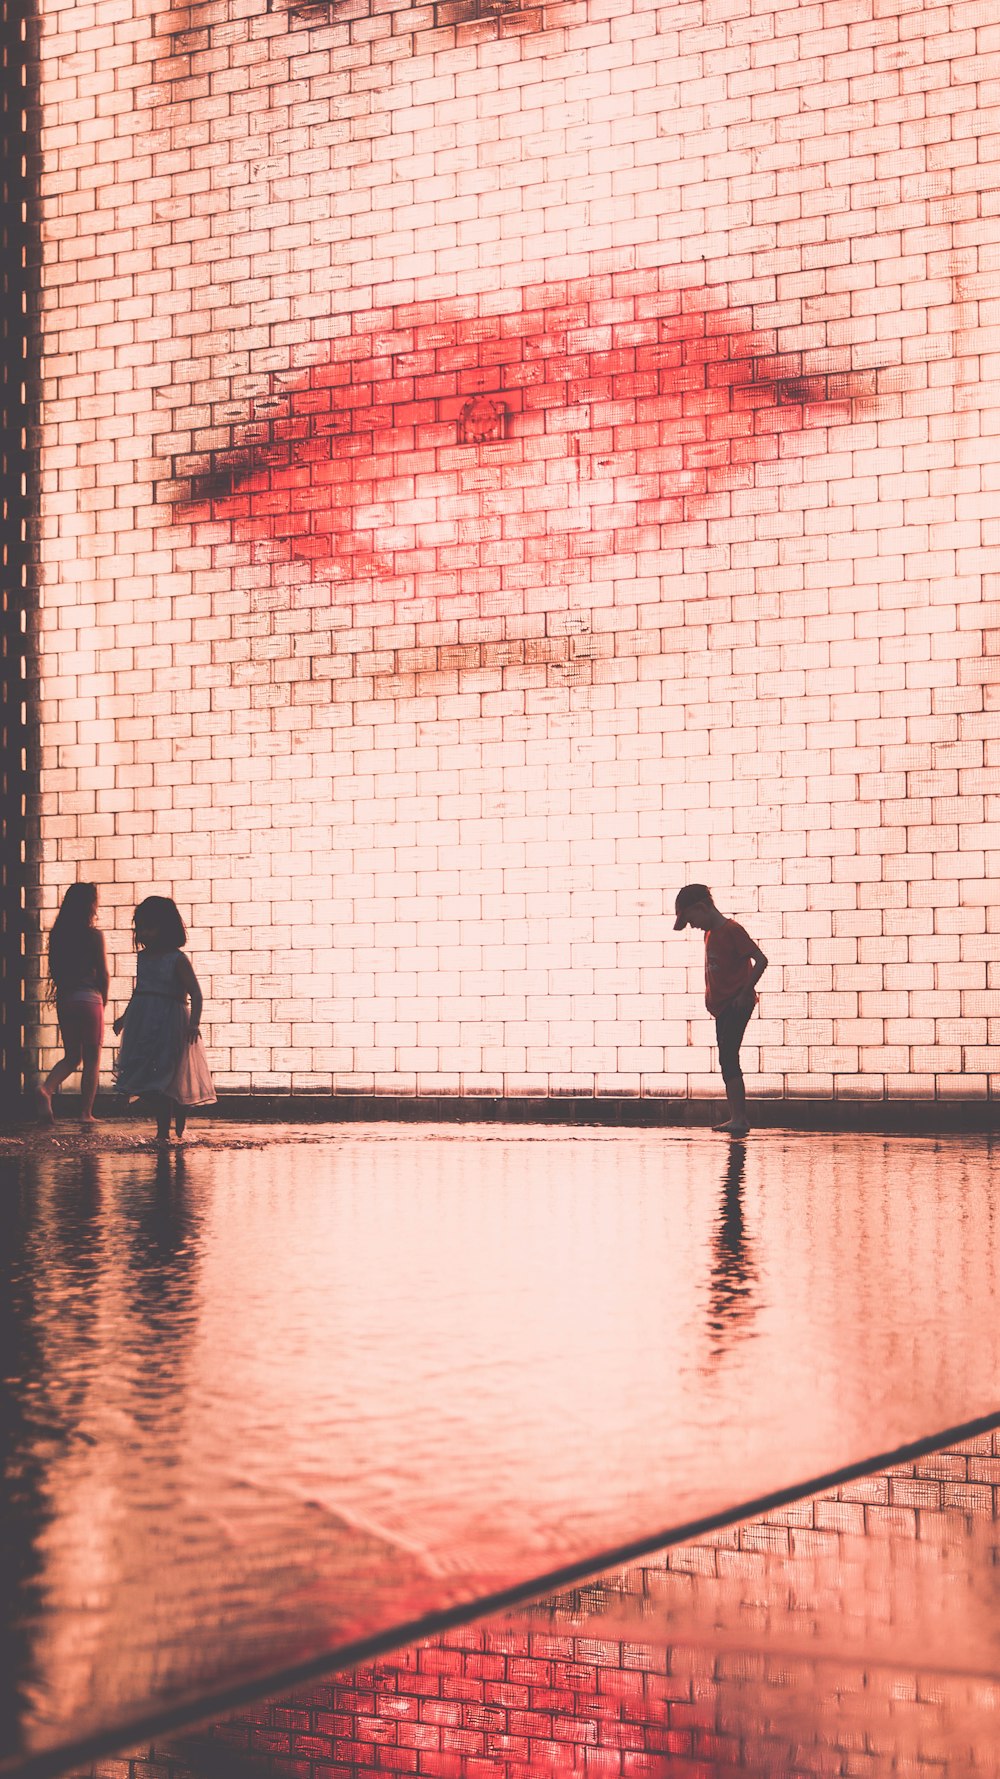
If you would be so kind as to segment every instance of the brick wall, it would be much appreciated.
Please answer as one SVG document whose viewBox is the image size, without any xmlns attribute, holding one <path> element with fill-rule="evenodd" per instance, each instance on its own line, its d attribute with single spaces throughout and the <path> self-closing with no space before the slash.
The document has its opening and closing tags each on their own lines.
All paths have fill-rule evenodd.
<svg viewBox="0 0 1000 1779">
<path fill-rule="evenodd" d="M 995 1561 L 1000 1488 L 1000 1438 L 989 1435 L 673 1550 L 519 1616 L 454 1631 L 296 1695 L 245 1711 L 214 1730 L 99 1766 L 100 1779 L 350 1779 L 369 1773 L 408 1773 L 434 1779 L 532 1779 L 548 1774 L 624 1779 L 712 1779 L 713 1774 L 846 1774 L 860 1779 L 909 1772 L 955 1775 L 996 1769 Z"/>
<path fill-rule="evenodd" d="M 148 891 L 174 894 L 188 921 L 221 1086 L 327 1092 L 704 1095 L 715 1065 L 700 995 L 698 942 L 663 918 L 679 882 L 705 878 L 773 959 L 748 1055 L 760 1092 L 828 1096 L 988 1096 L 998 1018 L 996 584 L 999 26 L 982 0 L 840 0 L 790 6 L 771 0 L 567 0 L 519 11 L 506 1 L 216 0 L 163 11 L 141 0 L 42 1 L 44 264 L 40 557 L 43 785 L 38 818 L 41 925 L 76 876 L 99 879 L 119 1002 L 129 989 L 131 906 Z"/>
</svg>

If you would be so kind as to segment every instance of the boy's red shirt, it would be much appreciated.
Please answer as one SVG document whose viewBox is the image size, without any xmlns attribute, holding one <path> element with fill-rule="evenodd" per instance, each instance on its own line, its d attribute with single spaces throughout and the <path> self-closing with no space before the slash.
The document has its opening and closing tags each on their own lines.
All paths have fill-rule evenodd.
<svg viewBox="0 0 1000 1779">
<path fill-rule="evenodd" d="M 706 1007 L 711 1014 L 717 1015 L 748 986 L 753 972 L 753 955 L 756 949 L 745 929 L 733 920 L 726 920 L 723 925 L 705 933 L 705 953 Z"/>
</svg>

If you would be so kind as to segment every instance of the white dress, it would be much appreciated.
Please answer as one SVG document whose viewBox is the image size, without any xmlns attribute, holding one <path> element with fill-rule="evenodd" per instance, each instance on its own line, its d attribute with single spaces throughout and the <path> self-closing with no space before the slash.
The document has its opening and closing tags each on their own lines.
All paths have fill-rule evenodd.
<svg viewBox="0 0 1000 1779">
<path fill-rule="evenodd" d="M 186 996 L 176 981 L 176 964 L 181 952 L 175 949 L 165 952 L 138 952 L 136 986 L 125 1016 L 125 1023 L 115 1071 L 116 1090 L 130 1097 L 159 1092 L 182 1105 L 214 1104 L 216 1097 L 201 1040 L 189 1044 Z"/>
</svg>

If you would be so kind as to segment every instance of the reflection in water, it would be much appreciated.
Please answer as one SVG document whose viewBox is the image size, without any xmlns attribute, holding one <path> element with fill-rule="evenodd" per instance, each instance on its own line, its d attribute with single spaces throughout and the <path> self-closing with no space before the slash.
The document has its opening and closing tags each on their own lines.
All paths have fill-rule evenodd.
<svg viewBox="0 0 1000 1779">
<path fill-rule="evenodd" d="M 419 1752 L 419 1771 L 464 1779 L 540 1779 L 542 1775 L 747 1777 L 850 1773 L 861 1779 L 899 1779 L 902 1773 L 959 1779 L 1000 1770 L 996 1728 L 1000 1697 L 1000 1613 L 996 1587 L 1000 1485 L 971 1484 L 996 1466 L 1000 1437 L 994 1434 L 658 1554 L 515 1613 L 494 1616 L 293 1694 L 254 1706 L 205 1734 L 171 1741 L 176 1779 L 263 1779 L 273 1766 L 315 1760 L 318 1775 L 330 1760 L 353 1779 L 409 1767 L 408 1754 Z M 153 1759 L 136 1761 L 133 1779 L 159 1779 Z"/>
<path fill-rule="evenodd" d="M 31 1155 L 4 1163 L 0 1189 L 0 1350 L 2 1364 L 0 1581 L 5 1611 L 0 1620 L 0 1752 L 13 1752 L 24 1707 L 31 1708 L 54 1665 L 69 1696 L 90 1697 L 93 1651 L 74 1616 L 52 1618 L 52 1598 L 112 1599 L 128 1555 L 119 1542 L 121 1464 L 113 1455 L 129 1424 L 155 1420 L 158 1449 L 169 1464 L 170 1422 L 182 1440 L 183 1362 L 194 1329 L 197 1221 L 187 1201 L 181 1155 L 115 1157 L 85 1150 L 75 1156 Z M 109 1392 L 115 1396 L 116 1438 L 109 1449 L 106 1409 Z"/>
<path fill-rule="evenodd" d="M 30 1387 L 36 1413 L 47 1404 L 48 1432 L 68 1443 L 79 1437 L 93 1385 L 93 1356 L 99 1340 L 100 1309 L 106 1262 L 102 1210 L 104 1161 L 99 1154 L 84 1152 L 72 1162 L 26 1159 L 22 1177 L 23 1190 L 36 1209 L 32 1243 L 37 1289 L 38 1371 Z"/>
<path fill-rule="evenodd" d="M 988 1144 L 769 1134 L 728 1150 L 719 1206 L 719 1146 L 696 1133 L 395 1129 L 322 1137 L 229 1132 L 220 1147 L 193 1145 L 187 1157 L 107 1151 L 24 1160 L 5 1199 L 11 1313 L 5 1465 L 16 1559 L 9 1692 L 25 1747 L 59 1749 L 68 1766 L 86 1734 L 113 1748 L 127 1726 L 205 1716 L 240 1686 L 332 1667 L 422 1621 L 537 1588 L 539 1577 L 580 1573 L 712 1516 L 739 1518 L 749 1503 L 997 1411 L 999 1251 L 987 1238 L 994 1196 Z M 705 1372 L 706 1324 L 719 1352 L 739 1359 Z"/>
<path fill-rule="evenodd" d="M 708 1325 L 714 1339 L 711 1354 L 712 1361 L 719 1359 L 735 1340 L 749 1333 L 756 1309 L 755 1293 L 756 1277 L 752 1243 L 746 1234 L 744 1202 L 744 1177 L 746 1165 L 746 1142 L 732 1139 L 729 1144 L 727 1164 L 723 1180 L 721 1208 L 713 1238 L 711 1280 Z"/>
<path fill-rule="evenodd" d="M 33 1225 L 32 1209 L 18 1162 L 5 1160 L 0 1163 L 0 1603 L 0 1758 L 14 1748 L 21 1716 L 28 1703 L 26 1686 L 31 1660 L 31 1626 L 37 1612 L 43 1563 L 40 1548 L 47 1517 L 43 1493 L 45 1458 L 30 1418 L 32 1382 L 40 1373 L 35 1269 L 29 1262 Z"/>
<path fill-rule="evenodd" d="M 31 1697 L 34 1631 L 44 1606 L 42 1546 L 52 1513 L 49 1473 L 74 1440 L 91 1370 L 87 1357 L 93 1338 L 95 1288 L 99 1273 L 97 1250 L 97 1163 L 81 1155 L 71 1176 L 57 1174 L 44 1164 L 4 1160 L 0 1174 L 0 1437 L 0 1592 L 13 1605 L 0 1628 L 2 1660 L 0 1684 L 0 1749 L 11 1750 L 21 1708 Z M 51 1280 L 58 1279 L 58 1313 L 53 1313 Z"/>
<path fill-rule="evenodd" d="M 151 1172 L 148 1164 L 133 1167 L 118 1188 L 119 1227 L 121 1238 L 123 1299 L 127 1309 L 128 1342 L 136 1365 L 136 1421 L 164 1431 L 162 1403 L 173 1405 L 170 1418 L 176 1435 L 183 1420 L 185 1358 L 197 1327 L 196 1292 L 199 1219 L 187 1190 L 185 1157 L 182 1152 L 160 1151 Z"/>
</svg>

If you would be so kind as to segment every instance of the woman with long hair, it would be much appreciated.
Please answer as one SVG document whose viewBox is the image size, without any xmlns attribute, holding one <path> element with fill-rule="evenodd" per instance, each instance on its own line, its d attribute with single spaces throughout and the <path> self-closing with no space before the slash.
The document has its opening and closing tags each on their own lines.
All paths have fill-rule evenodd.
<svg viewBox="0 0 1000 1779">
<path fill-rule="evenodd" d="M 48 938 L 49 1000 L 54 1000 L 65 1054 L 36 1089 L 41 1118 L 48 1123 L 53 1121 L 52 1097 L 69 1077 L 81 1066 L 81 1122 L 87 1126 L 96 1122 L 93 1111 L 98 1085 L 105 1010 L 110 985 L 104 938 L 96 924 L 98 889 L 95 883 L 76 883 L 67 889 Z"/>
</svg>

